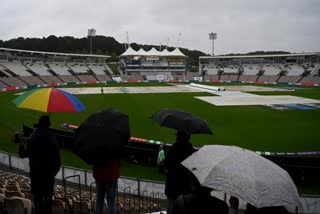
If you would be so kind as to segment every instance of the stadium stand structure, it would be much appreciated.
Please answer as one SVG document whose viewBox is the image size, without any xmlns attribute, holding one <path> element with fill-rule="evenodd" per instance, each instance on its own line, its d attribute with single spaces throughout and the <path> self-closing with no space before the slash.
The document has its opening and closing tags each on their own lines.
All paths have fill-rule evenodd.
<svg viewBox="0 0 320 214">
<path fill-rule="evenodd" d="M 110 56 L 100 55 L 89 55 L 45 52 L 0 48 L 0 87 L 5 88 L 10 87 L 35 85 L 60 84 L 74 82 L 135 81 L 182 81 L 199 80 L 199 76 L 205 81 L 235 81 L 258 82 L 282 82 L 306 84 L 313 83 L 320 83 L 320 53 L 287 54 L 269 55 L 218 56 L 204 56 L 199 58 L 199 73 L 188 72 L 186 66 L 186 56 L 177 48 L 170 52 L 166 49 L 160 52 L 154 48 L 148 51 L 141 49 L 136 51 L 129 47 L 120 57 L 119 66 L 116 65 L 113 72 L 105 61 Z"/>
<path fill-rule="evenodd" d="M 320 69 L 320 52 L 315 53 L 289 54 L 265 55 L 252 55 L 230 56 L 203 56 L 199 58 L 199 75 L 203 76 L 205 80 L 230 80 L 246 81 L 277 82 L 304 83 L 310 82 L 320 83 L 319 73 Z"/>
<path fill-rule="evenodd" d="M 91 55 L 75 54 L 59 53 L 23 50 L 16 49 L 0 48 L 0 87 L 7 87 L 22 86 L 52 84 L 74 82 L 107 81 L 112 80 L 111 76 L 112 72 L 105 61 L 110 56 L 100 55 Z"/>
<path fill-rule="evenodd" d="M 159 51 L 154 48 L 148 51 L 141 49 L 136 51 L 130 47 L 122 54 L 120 56 L 121 72 L 127 74 L 130 79 L 147 80 L 174 80 L 173 74 L 174 75 L 184 74 L 186 71 L 186 56 L 177 48 L 170 52 L 166 49 Z"/>
</svg>

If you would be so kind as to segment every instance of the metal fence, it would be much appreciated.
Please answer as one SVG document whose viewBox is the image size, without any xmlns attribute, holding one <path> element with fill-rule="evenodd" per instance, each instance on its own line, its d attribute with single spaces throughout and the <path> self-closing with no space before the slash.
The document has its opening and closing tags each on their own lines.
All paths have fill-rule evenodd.
<svg viewBox="0 0 320 214">
<path fill-rule="evenodd" d="M 131 194 L 142 195 L 143 192 L 153 193 L 156 194 L 156 193 L 160 194 L 164 193 L 164 187 L 165 187 L 164 183 L 160 182 L 124 177 L 120 177 L 118 181 L 118 191 L 123 193 L 128 191 L 126 189 L 128 186 L 132 190 Z M 93 177 L 92 171 L 70 167 L 62 166 L 60 170 L 56 176 L 56 179 L 63 181 L 67 177 L 76 175 L 80 175 L 80 183 L 83 185 L 89 186 L 93 183 L 96 181 Z M 14 154 L 11 154 L 6 152 L 0 151 L 0 164 L 7 167 L 27 173 L 29 172 L 29 163 L 28 159 L 23 159 Z M 76 184 L 79 183 L 79 179 L 75 177 L 68 179 L 68 181 Z M 165 198 L 164 194 L 163 196 L 164 200 Z"/>
<path fill-rule="evenodd" d="M 165 199 L 164 190 L 165 184 L 161 182 L 151 181 L 147 180 L 124 177 L 120 177 L 118 181 L 118 191 L 124 193 L 128 193 L 140 196 L 161 194 L 161 198 Z M 60 170 L 56 176 L 56 179 L 63 181 L 67 177 L 76 175 L 80 176 L 80 183 L 83 185 L 89 186 L 96 181 L 93 177 L 92 171 L 75 168 L 70 167 L 62 166 Z M 0 164 L 10 168 L 29 173 L 29 166 L 28 159 L 20 159 L 17 155 L 8 153 L 6 152 L 0 151 Z M 298 211 L 300 213 L 320 213 L 320 196 L 301 195 L 301 203 L 302 207 Z M 211 193 L 216 197 L 227 202 L 230 196 L 222 192 L 214 191 L 216 192 Z M 76 177 L 68 179 L 68 181 L 76 184 L 79 183 L 79 179 Z M 240 200 L 240 204 L 239 208 L 244 209 L 246 205 L 246 201 Z M 289 211 L 293 212 L 297 212 L 297 211 L 294 207 Z"/>
</svg>

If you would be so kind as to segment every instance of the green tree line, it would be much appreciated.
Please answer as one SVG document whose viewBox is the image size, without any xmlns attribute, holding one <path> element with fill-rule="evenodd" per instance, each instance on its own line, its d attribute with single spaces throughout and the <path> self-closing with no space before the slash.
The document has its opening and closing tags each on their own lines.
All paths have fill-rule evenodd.
<svg viewBox="0 0 320 214">
<path fill-rule="evenodd" d="M 26 38 L 20 37 L 12 39 L 5 41 L 0 40 L 0 47 L 28 50 L 41 51 L 52 52 L 71 53 L 88 54 L 90 51 L 90 42 L 87 37 L 79 38 L 72 37 L 70 36 L 58 37 L 54 35 L 49 35 L 51 36 L 40 38 Z M 125 51 L 125 46 L 123 43 L 119 43 L 117 40 L 112 37 L 108 37 L 99 35 L 93 38 L 93 45 L 92 50 L 93 54 L 109 55 L 111 56 L 110 61 L 117 61 L 119 56 Z M 198 66 L 198 60 L 199 56 L 203 56 L 207 54 L 200 51 L 195 50 L 191 50 L 184 48 L 179 49 L 189 58 L 187 63 L 194 66 Z M 158 51 L 160 46 L 138 44 L 132 42 L 131 47 L 136 50 L 142 48 L 145 50 L 149 50 L 154 46 Z M 173 47 L 168 47 L 169 52 L 174 49 Z"/>
</svg>

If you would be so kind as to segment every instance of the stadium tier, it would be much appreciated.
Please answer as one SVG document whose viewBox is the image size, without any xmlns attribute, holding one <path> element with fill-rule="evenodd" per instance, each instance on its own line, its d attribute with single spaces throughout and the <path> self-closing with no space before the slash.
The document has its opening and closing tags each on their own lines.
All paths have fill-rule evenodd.
<svg viewBox="0 0 320 214">
<path fill-rule="evenodd" d="M 199 80 L 199 76 L 205 81 L 227 81 L 268 82 L 283 82 L 308 84 L 309 83 L 320 83 L 320 53 L 289 54 L 273 55 L 253 55 L 231 56 L 205 56 L 199 58 L 199 73 L 188 72 L 186 68 L 186 56 L 177 48 L 170 52 L 166 49 L 160 52 L 154 48 L 148 51 L 141 49 L 136 51 L 129 47 L 120 57 L 120 62 L 113 64 L 113 71 L 105 61 L 110 56 L 57 53 L 0 48 L 0 88 L 19 86 L 53 84 L 61 84 L 71 82 L 83 82 L 110 81 L 114 80 L 121 81 L 178 81 Z"/>
<path fill-rule="evenodd" d="M 302 54 L 288 54 L 266 55 L 252 55 L 230 56 L 204 56 L 199 58 L 199 75 L 203 76 L 205 80 L 230 80 L 251 81 L 274 82 L 284 82 L 299 83 L 310 82 L 319 83 L 320 59 L 320 53 L 304 53 Z"/>
<path fill-rule="evenodd" d="M 110 56 L 98 55 L 92 55 L 74 54 L 60 53 L 46 52 L 12 49 L 4 48 L 0 48 L 0 87 L 25 86 L 29 85 L 60 84 L 70 82 L 85 82 L 108 81 L 112 80 L 113 73 L 105 61 Z"/>
<path fill-rule="evenodd" d="M 166 49 L 162 51 L 159 51 L 154 48 L 148 51 L 141 49 L 137 51 L 129 47 L 124 53 L 120 55 L 120 59 L 121 67 L 122 71 L 128 74 L 142 75 L 144 80 L 172 80 L 173 78 L 172 74 L 180 74 L 186 72 L 186 56 L 177 48 L 170 52 Z"/>
</svg>

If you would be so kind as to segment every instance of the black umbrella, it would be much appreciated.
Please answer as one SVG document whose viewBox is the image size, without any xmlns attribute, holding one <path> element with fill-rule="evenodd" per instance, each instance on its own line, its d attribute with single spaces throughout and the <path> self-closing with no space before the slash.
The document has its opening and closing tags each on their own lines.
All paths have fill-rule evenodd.
<svg viewBox="0 0 320 214">
<path fill-rule="evenodd" d="M 130 136 L 130 132 L 128 116 L 116 109 L 111 108 L 93 113 L 84 121 L 76 131 L 74 151 L 79 157 L 89 164 L 101 162 L 112 159 L 118 158 L 122 153 L 123 148 L 127 143 Z"/>
<path fill-rule="evenodd" d="M 207 122 L 204 120 L 190 113 L 176 110 L 163 109 L 165 110 L 161 110 L 153 115 L 152 119 L 159 123 L 162 126 L 175 129 L 186 133 L 189 134 L 212 134 L 212 132 L 208 126 Z"/>
</svg>

